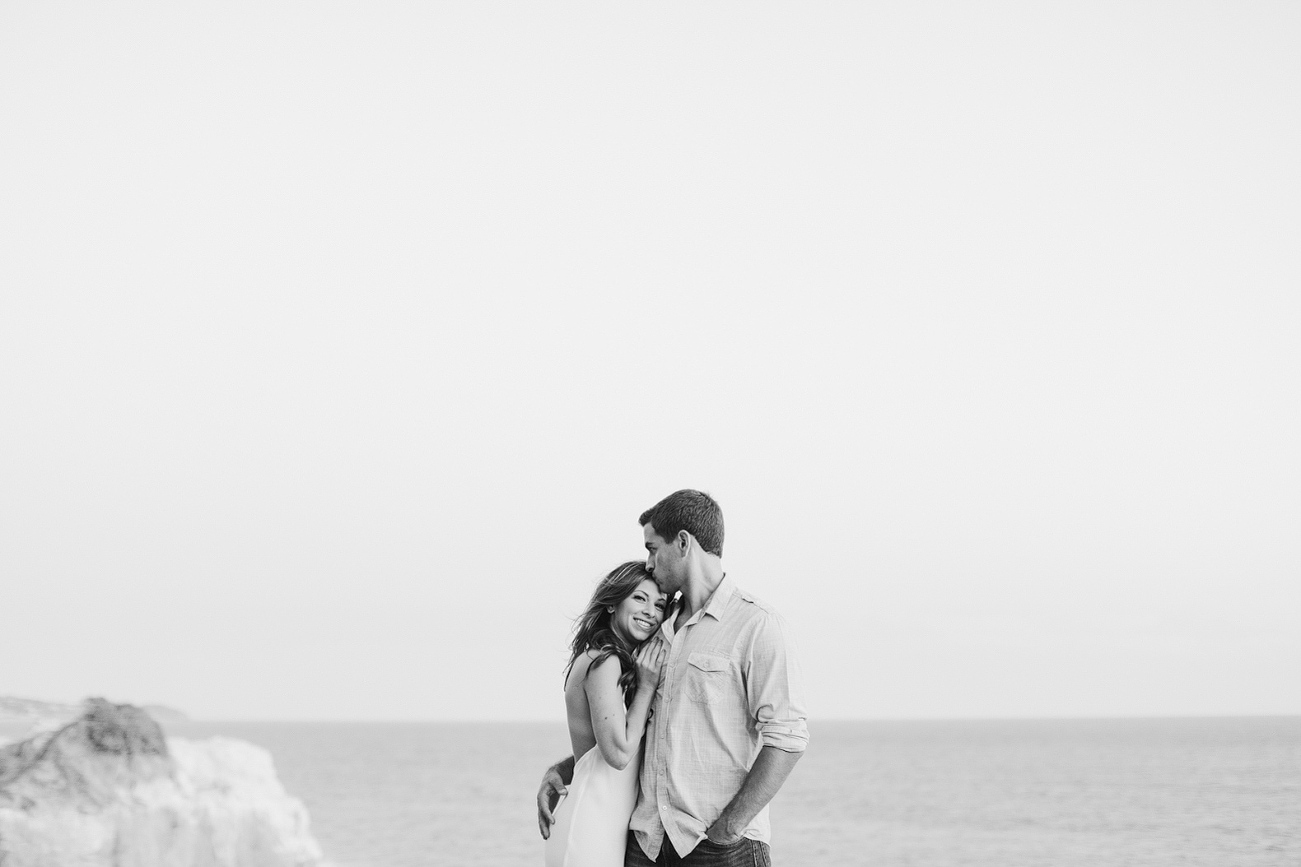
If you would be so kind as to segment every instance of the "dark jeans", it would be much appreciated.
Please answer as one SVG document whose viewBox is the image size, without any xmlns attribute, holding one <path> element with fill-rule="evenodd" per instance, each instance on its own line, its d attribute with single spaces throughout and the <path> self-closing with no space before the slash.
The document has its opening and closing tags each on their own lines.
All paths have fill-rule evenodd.
<svg viewBox="0 0 1301 867">
<path fill-rule="evenodd" d="M 723 847 L 704 839 L 685 857 L 678 856 L 666 835 L 656 861 L 650 860 L 643 851 L 634 832 L 629 830 L 625 855 L 625 867 L 699 867 L 771 867 L 770 852 L 767 844 L 745 838 L 728 847 Z"/>
</svg>

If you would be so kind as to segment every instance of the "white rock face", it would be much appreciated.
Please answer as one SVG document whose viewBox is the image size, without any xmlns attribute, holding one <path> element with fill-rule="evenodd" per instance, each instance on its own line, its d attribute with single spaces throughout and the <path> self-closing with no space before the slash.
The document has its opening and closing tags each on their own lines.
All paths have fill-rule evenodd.
<svg viewBox="0 0 1301 867">
<path fill-rule="evenodd" d="M 269 752 L 234 739 L 216 738 L 196 742 L 163 738 L 156 724 L 138 709 L 91 701 L 84 717 L 64 728 L 0 749 L 0 867 L 314 867 L 322 863 L 322 851 L 310 833 L 305 805 L 287 794 L 276 776 Z"/>
</svg>

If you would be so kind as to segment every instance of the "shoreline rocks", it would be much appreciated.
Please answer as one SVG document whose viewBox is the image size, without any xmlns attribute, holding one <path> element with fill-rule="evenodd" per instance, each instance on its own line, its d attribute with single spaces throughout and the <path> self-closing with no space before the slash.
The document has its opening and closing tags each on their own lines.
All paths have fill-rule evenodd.
<svg viewBox="0 0 1301 867">
<path fill-rule="evenodd" d="M 72 704 L 6 696 L 0 696 L 0 727 L 7 729 L 7 735 L 0 735 L 0 746 L 17 739 L 12 735 L 15 730 L 26 730 L 26 736 L 30 737 L 40 732 L 58 729 L 79 718 L 85 709 L 85 704 Z M 139 708 L 161 724 L 189 722 L 189 717 L 181 711 L 163 705 L 149 704 Z"/>
<path fill-rule="evenodd" d="M 311 834 L 306 806 L 284 791 L 268 751 L 228 737 L 193 741 L 165 737 L 157 721 L 140 708 L 90 698 L 75 721 L 0 748 L 0 867 L 316 867 L 323 861 L 320 848 Z"/>
</svg>

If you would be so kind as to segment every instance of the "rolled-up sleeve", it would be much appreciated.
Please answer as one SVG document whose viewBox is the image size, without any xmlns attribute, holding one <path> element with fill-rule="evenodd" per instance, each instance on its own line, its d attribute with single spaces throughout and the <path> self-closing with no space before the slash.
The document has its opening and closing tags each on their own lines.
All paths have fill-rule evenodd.
<svg viewBox="0 0 1301 867">
<path fill-rule="evenodd" d="M 803 692 L 803 679 L 794 645 L 787 626 L 779 615 L 770 610 L 755 621 L 755 628 L 747 653 L 747 690 L 752 720 L 764 746 L 771 746 L 787 752 L 803 752 L 808 742 L 807 714 Z"/>
</svg>

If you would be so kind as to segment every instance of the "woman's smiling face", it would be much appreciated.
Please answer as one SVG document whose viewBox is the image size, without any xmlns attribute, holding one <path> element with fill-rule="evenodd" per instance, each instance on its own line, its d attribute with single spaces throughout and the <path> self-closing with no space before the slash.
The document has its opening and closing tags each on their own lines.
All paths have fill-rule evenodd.
<svg viewBox="0 0 1301 867">
<path fill-rule="evenodd" d="M 652 579 L 648 578 L 640 582 L 633 592 L 618 604 L 611 616 L 612 629 L 632 645 L 637 645 L 651 637 L 659 627 L 664 618 L 666 599 Z"/>
</svg>

